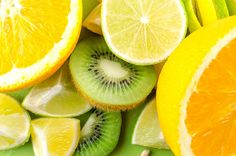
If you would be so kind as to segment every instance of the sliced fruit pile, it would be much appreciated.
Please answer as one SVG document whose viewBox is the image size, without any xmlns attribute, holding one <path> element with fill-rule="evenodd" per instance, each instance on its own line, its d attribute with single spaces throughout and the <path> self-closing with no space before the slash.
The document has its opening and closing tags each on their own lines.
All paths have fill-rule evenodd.
<svg viewBox="0 0 236 156">
<path fill-rule="evenodd" d="M 109 156 L 138 155 L 142 156 L 159 155 L 169 156 L 173 154 L 179 156 L 225 156 L 236 155 L 235 142 L 235 112 L 236 64 L 234 60 L 236 44 L 236 16 L 228 17 L 236 14 L 236 2 L 232 0 L 104 0 L 65 0 L 61 2 L 50 0 L 0 0 L 0 60 L 0 91 L 5 93 L 0 93 L 0 156 L 73 156 Z M 80 36 L 80 31 L 82 26 L 89 30 L 83 29 Z"/>
</svg>

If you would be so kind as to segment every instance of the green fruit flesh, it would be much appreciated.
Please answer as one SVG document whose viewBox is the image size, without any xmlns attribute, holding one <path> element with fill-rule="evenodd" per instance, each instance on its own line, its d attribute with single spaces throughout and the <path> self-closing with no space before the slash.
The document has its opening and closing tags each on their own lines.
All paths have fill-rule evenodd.
<svg viewBox="0 0 236 156">
<path fill-rule="evenodd" d="M 137 104 L 144 100 L 152 90 L 156 84 L 157 78 L 154 67 L 152 66 L 138 66 L 130 64 L 120 59 L 111 53 L 104 40 L 102 37 L 96 37 L 87 39 L 79 43 L 72 55 L 70 59 L 70 68 L 72 77 L 75 85 L 78 89 L 91 103 L 100 108 L 105 109 L 128 109 L 133 107 L 133 105 Z"/>
<path fill-rule="evenodd" d="M 120 112 L 104 112 L 100 110 L 95 109 L 94 111 L 89 118 L 82 129 L 81 133 L 81 137 L 78 149 L 76 152 L 76 156 L 105 156 L 110 154 L 116 146 L 118 142 L 120 134 L 121 124 L 121 116 Z"/>
</svg>

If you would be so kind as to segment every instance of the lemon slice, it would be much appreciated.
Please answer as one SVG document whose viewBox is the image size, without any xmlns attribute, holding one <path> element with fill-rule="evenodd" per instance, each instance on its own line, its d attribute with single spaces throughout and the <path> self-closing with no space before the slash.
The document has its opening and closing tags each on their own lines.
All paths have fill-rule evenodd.
<svg viewBox="0 0 236 156">
<path fill-rule="evenodd" d="M 40 81 L 45 79 L 51 75 L 62 65 L 72 52 L 77 42 L 81 30 L 82 14 L 82 0 L 63 0 L 63 4 L 61 1 L 49 0 L 1 0 L 0 15 L 0 87 L 0 91 L 11 91 L 23 88 L 27 86 L 30 86 Z"/>
<path fill-rule="evenodd" d="M 3 150 L 11 148 L 22 145 L 23 144 L 28 141 L 30 134 L 29 129 L 30 131 L 30 118 L 26 111 L 24 111 L 16 100 L 7 95 L 0 93 L 0 150 Z"/>
<path fill-rule="evenodd" d="M 89 30 L 100 35 L 102 35 L 101 24 L 101 17 L 100 19 L 101 13 L 101 4 L 98 5 L 98 6 L 94 8 L 86 18 L 83 23 L 83 26 L 87 28 Z"/>
<path fill-rule="evenodd" d="M 161 130 L 157 116 L 156 103 L 156 101 L 154 97 L 150 102 L 148 102 L 140 115 L 138 119 L 133 133 L 132 140 L 132 144 L 135 144 L 145 146 L 162 149 L 167 149 L 169 148 L 165 141 L 163 134 Z"/>
<path fill-rule="evenodd" d="M 124 60 L 131 63 L 136 64 L 142 65 L 149 64 L 155 64 L 163 60 L 168 57 L 171 53 L 179 44 L 185 36 L 186 32 L 187 25 L 187 21 L 184 7 L 181 1 L 177 0 L 127 0 L 114 0 L 116 1 L 108 0 L 102 0 L 102 28 L 103 34 L 108 45 L 112 52 Z"/>
<path fill-rule="evenodd" d="M 76 90 L 72 84 L 68 66 L 67 62 L 60 70 L 56 72 L 53 76 L 39 84 L 33 87 L 29 94 L 26 97 L 23 102 L 23 107 L 32 112 L 43 116 L 60 117 L 68 117 L 77 116 L 87 112 L 88 111 L 92 108 L 89 104 Z"/>
<path fill-rule="evenodd" d="M 40 118 L 42 119 L 38 119 L 32 120 L 32 131 L 31 129 L 32 140 L 34 152 L 36 156 L 71 156 L 74 152 L 77 146 L 79 141 L 80 131 L 80 124 L 79 120 L 75 119 L 65 118 Z"/>
</svg>

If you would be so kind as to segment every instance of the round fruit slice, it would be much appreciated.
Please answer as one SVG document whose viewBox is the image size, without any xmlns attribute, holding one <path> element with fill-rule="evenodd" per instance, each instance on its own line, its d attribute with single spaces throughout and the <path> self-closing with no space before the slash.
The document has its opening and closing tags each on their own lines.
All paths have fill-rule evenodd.
<svg viewBox="0 0 236 156">
<path fill-rule="evenodd" d="M 102 35 L 101 24 L 101 17 L 100 19 L 101 13 L 101 4 L 100 4 L 95 8 L 94 8 L 86 18 L 83 23 L 83 26 L 87 28 L 89 30 L 100 35 Z"/>
<path fill-rule="evenodd" d="M 191 33 L 200 28 L 201 26 L 201 25 L 196 14 L 196 5 L 195 0 L 183 0 L 183 1 L 185 5 L 186 10 L 188 17 L 188 28 L 190 33 Z"/>
<path fill-rule="evenodd" d="M 1 0 L 0 15 L 0 25 L 1 23 L 0 33 L 0 91 L 6 91 L 18 89 L 29 86 L 46 78 L 53 74 L 63 63 L 68 58 L 76 44 L 78 37 L 80 33 L 82 17 L 82 0 L 67 0 L 63 1 L 47 0 Z"/>
<path fill-rule="evenodd" d="M 32 131 L 31 129 L 33 147 L 35 155 L 36 156 L 72 156 L 78 144 L 80 135 L 80 124 L 79 120 L 75 119 L 63 118 L 42 118 L 38 119 L 32 120 Z"/>
<path fill-rule="evenodd" d="M 7 95 L 0 93 L 0 150 L 4 150 L 18 146 L 22 145 L 23 144 L 28 141 L 30 134 L 30 118 L 26 111 L 22 109 L 22 108 L 18 102 L 14 99 Z"/>
<path fill-rule="evenodd" d="M 159 122 L 157 116 L 156 105 L 156 101 L 154 97 L 153 99 L 148 102 L 140 115 L 138 119 L 133 133 L 132 140 L 132 144 L 135 144 L 145 146 L 162 149 L 168 149 L 168 145 L 167 145 L 163 136 L 163 134 L 160 128 Z"/>
<path fill-rule="evenodd" d="M 78 149 L 76 153 L 76 156 L 104 156 L 108 155 L 113 151 L 117 144 L 119 139 L 121 127 L 121 123 L 122 121 L 120 112 L 104 112 L 100 110 L 95 109 L 82 129 L 81 134 L 81 140 L 79 144 Z"/>
<path fill-rule="evenodd" d="M 130 64 L 118 58 L 111 53 L 102 37 L 95 37 L 83 41 L 79 43 L 72 55 L 70 59 L 70 68 L 72 77 L 74 81 L 75 86 L 81 93 L 85 97 L 89 100 L 91 104 L 96 106 L 102 109 L 109 110 L 123 110 L 132 108 L 141 102 L 147 97 L 154 87 L 156 83 L 157 77 L 153 66 L 138 66 Z"/>
<path fill-rule="evenodd" d="M 184 6 L 180 0 L 127 0 L 114 0 L 116 1 L 108 0 L 103 0 L 102 5 L 102 28 L 103 34 L 108 45 L 112 52 L 124 60 L 131 63 L 136 64 L 142 65 L 149 64 L 155 64 L 163 60 L 169 56 L 174 49 L 175 49 L 185 36 L 186 32 L 187 25 L 187 21 Z"/>
<path fill-rule="evenodd" d="M 68 117 L 77 116 L 82 114 L 85 113 L 91 109 L 91 107 L 87 101 L 78 93 L 72 84 L 68 66 L 68 65 L 67 61 L 66 64 L 62 66 L 62 68 L 56 72 L 53 76 L 39 84 L 33 87 L 29 94 L 26 96 L 23 102 L 23 107 L 32 112 L 43 116 L 60 117 Z"/>
<path fill-rule="evenodd" d="M 235 110 L 236 106 L 236 96 L 235 92 L 236 86 L 236 63 L 235 59 L 236 55 L 235 51 L 236 45 L 236 17 L 231 17 L 221 20 L 211 26 L 200 29 L 186 38 L 169 58 L 164 66 L 159 78 L 157 94 L 157 104 L 159 119 L 165 138 L 175 155 L 198 156 L 220 155 L 225 156 L 236 154 L 235 142 L 236 136 L 235 126 L 236 114 Z"/>
</svg>

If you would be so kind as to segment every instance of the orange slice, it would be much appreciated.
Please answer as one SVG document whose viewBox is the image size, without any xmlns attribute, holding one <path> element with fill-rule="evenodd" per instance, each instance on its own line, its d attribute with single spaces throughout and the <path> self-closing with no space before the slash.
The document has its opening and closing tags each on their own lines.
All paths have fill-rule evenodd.
<svg viewBox="0 0 236 156">
<path fill-rule="evenodd" d="M 31 85 L 52 75 L 63 63 L 71 53 L 78 39 L 81 27 L 82 13 L 82 0 L 63 0 L 63 2 L 59 1 L 51 0 L 1 0 L 0 11 L 0 91 L 6 91 L 19 89 Z"/>
<path fill-rule="evenodd" d="M 236 155 L 236 94 L 236 63 L 235 59 L 236 55 L 235 51 L 236 47 L 236 16 L 228 18 L 208 27 L 203 28 L 199 30 L 187 37 L 168 59 L 160 75 L 157 93 L 157 104 L 160 123 L 167 142 L 170 146 L 176 156 L 223 156 Z"/>
</svg>

